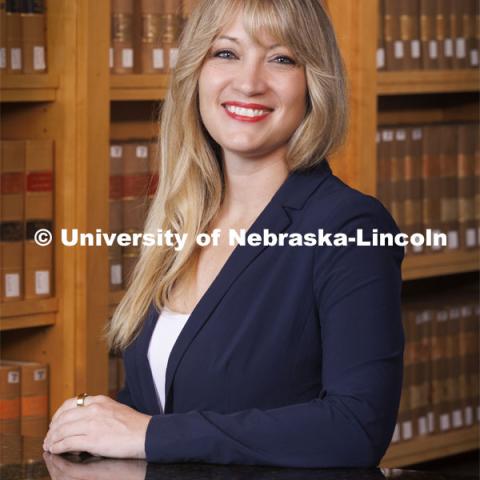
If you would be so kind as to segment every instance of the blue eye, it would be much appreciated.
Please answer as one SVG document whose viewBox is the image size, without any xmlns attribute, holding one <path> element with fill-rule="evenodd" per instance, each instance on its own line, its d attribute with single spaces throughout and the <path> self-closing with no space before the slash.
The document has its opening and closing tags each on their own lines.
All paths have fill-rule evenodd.
<svg viewBox="0 0 480 480">
<path fill-rule="evenodd" d="M 229 59 L 235 57 L 235 55 L 232 51 L 223 49 L 224 50 L 219 50 L 215 52 L 214 52 L 212 56 L 215 57 L 225 59 Z M 282 55 L 274 58 L 273 61 L 281 65 L 295 65 L 296 63 L 294 60 L 287 56 Z"/>
</svg>

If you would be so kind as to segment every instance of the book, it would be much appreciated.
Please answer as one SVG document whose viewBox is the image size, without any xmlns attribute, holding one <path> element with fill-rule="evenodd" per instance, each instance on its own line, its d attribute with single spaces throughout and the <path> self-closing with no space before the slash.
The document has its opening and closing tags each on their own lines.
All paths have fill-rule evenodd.
<svg viewBox="0 0 480 480">
<path fill-rule="evenodd" d="M 112 72 L 118 74 L 133 73 L 134 65 L 134 4 L 133 0 L 111 0 L 112 21 L 111 34 L 111 39 L 110 62 Z"/>
<path fill-rule="evenodd" d="M 25 142 L 18 141 L 1 140 L 0 145 L 0 189 L 1 193 L 0 212 L 0 297 L 1 301 L 18 301 L 24 297 L 24 264 L 23 260 L 24 240 L 24 199 L 25 177 Z"/>
<path fill-rule="evenodd" d="M 139 69 L 141 73 L 161 73 L 165 71 L 165 58 L 163 46 L 163 23 L 162 18 L 163 8 L 163 1 L 155 0 L 140 0 L 141 31 L 140 36 L 140 49 L 138 57 L 140 62 L 140 67 Z"/>
<path fill-rule="evenodd" d="M 45 9 L 44 0 L 24 0 L 24 3 L 21 15 L 22 47 L 23 57 L 23 73 L 40 73 L 46 71 L 46 45 L 45 30 L 46 26 L 45 17 Z"/>
<path fill-rule="evenodd" d="M 49 297 L 53 295 L 53 280 L 54 252 L 53 244 L 41 246 L 34 241 L 35 234 L 40 230 L 45 230 L 53 234 L 54 197 L 53 192 L 54 185 L 53 178 L 53 159 L 54 155 L 52 140 L 25 140 L 25 171 L 26 175 L 25 202 L 25 234 L 24 257 L 25 298 L 29 299 Z"/>
<path fill-rule="evenodd" d="M 6 25 L 7 61 L 7 71 L 10 73 L 21 73 L 23 64 L 22 39 L 22 28 L 21 24 L 22 0 L 6 0 L 6 17 L 5 21 Z"/>
</svg>

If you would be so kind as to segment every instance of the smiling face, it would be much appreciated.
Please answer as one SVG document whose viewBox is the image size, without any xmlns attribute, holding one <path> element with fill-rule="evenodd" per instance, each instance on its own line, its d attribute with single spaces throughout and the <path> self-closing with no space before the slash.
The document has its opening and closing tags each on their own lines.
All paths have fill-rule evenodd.
<svg viewBox="0 0 480 480">
<path fill-rule="evenodd" d="M 199 101 L 201 118 L 210 135 L 222 148 L 225 154 L 231 153 L 246 158 L 255 158 L 271 154 L 287 145 L 288 141 L 300 124 L 306 113 L 306 103 L 307 87 L 304 67 L 297 64 L 291 51 L 285 45 L 280 45 L 266 32 L 259 36 L 260 44 L 247 34 L 243 25 L 243 15 L 235 15 L 235 20 L 223 29 L 214 41 L 200 72 L 199 85 Z"/>
</svg>

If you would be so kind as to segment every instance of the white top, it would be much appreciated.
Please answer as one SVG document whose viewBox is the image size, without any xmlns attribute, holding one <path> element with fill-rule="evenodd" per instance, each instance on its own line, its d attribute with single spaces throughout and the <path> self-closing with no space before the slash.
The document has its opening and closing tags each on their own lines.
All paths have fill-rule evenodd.
<svg viewBox="0 0 480 480">
<path fill-rule="evenodd" d="M 186 323 L 190 315 L 176 312 L 163 308 L 159 316 L 150 341 L 148 352 L 148 358 L 155 386 L 157 397 L 161 410 L 164 411 L 165 399 L 165 385 L 167 364 L 172 349 L 179 335 Z"/>
</svg>

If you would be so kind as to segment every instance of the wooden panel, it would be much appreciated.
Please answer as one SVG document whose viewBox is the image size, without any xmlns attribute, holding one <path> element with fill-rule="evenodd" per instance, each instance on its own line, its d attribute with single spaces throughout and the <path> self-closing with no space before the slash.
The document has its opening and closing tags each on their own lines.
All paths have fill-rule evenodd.
<svg viewBox="0 0 480 480">
<path fill-rule="evenodd" d="M 154 139 L 158 136 L 159 130 L 159 125 L 158 121 L 160 106 L 161 104 L 155 101 L 143 101 L 139 102 L 112 102 L 111 107 L 111 113 L 110 136 L 111 140 L 122 141 L 136 139 Z"/>
<path fill-rule="evenodd" d="M 5 302 L 0 305 L 0 318 L 5 319 L 9 317 L 23 317 L 40 313 L 53 313 L 57 311 L 58 306 L 58 302 L 56 298 L 48 298 L 44 299 L 37 299 L 20 301 L 10 302 Z"/>
<path fill-rule="evenodd" d="M 17 74 L 6 74 L 0 75 L 0 102 L 14 102 L 53 101 L 56 99 L 56 93 L 59 82 L 58 75 L 48 74 L 27 75 Z"/>
<path fill-rule="evenodd" d="M 426 71 L 378 72 L 377 91 L 378 95 L 386 95 L 432 93 L 438 92 L 442 93 L 453 92 L 460 92 L 479 91 L 480 87 L 480 71 L 473 69 L 471 70 L 448 70 Z"/>
<path fill-rule="evenodd" d="M 412 255 L 405 257 L 402 267 L 402 275 L 404 280 L 409 280 L 436 276 L 475 271 L 480 269 L 480 254 L 478 249 L 471 251 L 444 252 L 422 255 Z"/>
<path fill-rule="evenodd" d="M 478 443 L 479 429 L 476 425 L 466 429 L 455 430 L 436 435 L 431 435 L 419 438 L 406 442 L 391 445 L 381 462 L 380 466 L 389 468 L 405 466 L 447 456 L 478 449 Z"/>
<path fill-rule="evenodd" d="M 0 331 L 4 331 L 16 329 L 30 328 L 34 327 L 43 326 L 50 326 L 55 325 L 56 315 L 52 313 L 47 313 L 45 314 L 39 314 L 24 316 L 17 316 L 8 318 L 4 318 L 0 319 Z"/>
<path fill-rule="evenodd" d="M 349 76 L 350 100 L 350 130 L 345 146 L 335 155 L 331 159 L 332 171 L 349 185 L 369 194 L 375 194 L 376 176 L 375 162 L 376 156 L 376 150 L 375 139 L 377 124 L 376 84 L 377 80 L 376 63 L 376 53 L 377 17 L 378 0 L 348 0 L 340 1 L 330 0 L 328 4 L 334 24 L 339 43 Z"/>
<path fill-rule="evenodd" d="M 170 75 L 154 74 L 148 75 L 132 74 L 130 75 L 111 75 L 110 80 L 110 96 L 111 100 L 159 100 L 164 99 L 167 91 L 168 85 L 170 81 Z"/>
</svg>

